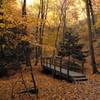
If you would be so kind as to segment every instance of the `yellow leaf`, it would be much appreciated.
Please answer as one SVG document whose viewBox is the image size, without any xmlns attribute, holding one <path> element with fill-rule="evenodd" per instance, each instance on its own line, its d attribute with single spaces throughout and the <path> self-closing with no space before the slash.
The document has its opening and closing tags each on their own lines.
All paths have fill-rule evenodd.
<svg viewBox="0 0 100 100">
<path fill-rule="evenodd" d="M 0 23 L 0 28 L 5 28 L 5 24 L 4 23 Z"/>
</svg>

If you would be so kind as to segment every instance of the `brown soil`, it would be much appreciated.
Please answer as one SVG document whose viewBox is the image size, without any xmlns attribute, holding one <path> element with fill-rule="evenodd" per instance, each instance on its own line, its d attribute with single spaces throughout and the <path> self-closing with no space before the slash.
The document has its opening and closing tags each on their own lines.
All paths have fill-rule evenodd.
<svg viewBox="0 0 100 100">
<path fill-rule="evenodd" d="M 88 80 L 89 81 L 80 82 L 75 84 L 71 83 L 66 82 L 68 81 L 55 79 L 50 75 L 47 75 L 41 72 L 41 67 L 39 66 L 35 66 L 33 67 L 34 71 L 34 74 L 39 91 L 38 96 L 38 98 L 36 95 L 32 95 L 30 96 L 34 99 L 32 100 L 100 100 L 100 74 L 98 75 L 95 74 L 95 75 L 92 74 L 91 67 L 87 62 L 86 65 L 85 64 L 87 70 L 86 71 L 87 76 Z M 7 78 L 7 77 L 0 79 L 0 100 L 11 100 L 11 92 L 12 86 L 16 81 L 20 75 L 20 71 L 18 72 L 14 76 Z M 15 92 L 17 92 L 22 88 L 23 90 L 24 86 L 20 83 L 22 82 L 17 82 L 19 83 L 15 86 L 14 93 L 15 98 L 12 99 L 17 100 L 31 100 L 31 99 L 27 94 L 23 94 L 19 95 Z M 23 73 L 24 76 L 27 84 L 27 86 L 32 86 L 32 82 L 29 76 L 29 72 L 28 72 L 24 70 Z"/>
</svg>

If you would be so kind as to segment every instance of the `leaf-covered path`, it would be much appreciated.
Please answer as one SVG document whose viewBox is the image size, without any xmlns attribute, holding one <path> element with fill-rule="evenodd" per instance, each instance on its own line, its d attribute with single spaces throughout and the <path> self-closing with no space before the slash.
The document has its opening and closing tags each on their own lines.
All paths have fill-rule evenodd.
<svg viewBox="0 0 100 100">
<path fill-rule="evenodd" d="M 34 73 L 37 84 L 39 91 L 38 95 L 38 99 L 37 99 L 35 95 L 32 96 L 33 100 L 61 100 L 100 100 L 100 75 L 93 75 L 90 73 L 90 69 L 88 67 L 87 71 L 87 75 L 88 81 L 83 82 L 75 84 L 69 83 L 67 81 L 63 80 L 62 81 L 57 79 L 52 78 L 50 75 L 45 75 L 45 74 L 41 72 L 41 68 L 38 66 L 34 66 L 33 69 L 34 69 Z M 12 87 L 11 83 L 14 83 L 19 75 L 20 75 L 19 72 L 18 73 L 8 79 L 6 78 L 0 79 L 0 100 L 10 100 L 11 92 L 11 87 Z M 17 94 L 16 97 L 14 100 L 30 100 L 30 97 L 29 99 L 28 95 L 23 95 L 19 97 Z M 24 70 L 24 75 L 26 80 L 30 80 L 26 82 L 28 83 L 27 84 L 31 86 L 31 83 L 29 75 L 26 70 L 25 72 Z M 23 86 L 19 83 L 16 87 L 15 89 L 16 91 L 20 89 Z"/>
</svg>

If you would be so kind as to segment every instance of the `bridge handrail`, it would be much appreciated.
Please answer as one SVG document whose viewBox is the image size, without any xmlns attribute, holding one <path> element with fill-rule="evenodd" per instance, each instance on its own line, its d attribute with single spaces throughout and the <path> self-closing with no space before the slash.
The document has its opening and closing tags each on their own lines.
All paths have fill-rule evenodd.
<svg viewBox="0 0 100 100">
<path fill-rule="evenodd" d="M 47 64 L 51 65 L 49 66 L 54 65 L 54 69 L 56 69 L 56 67 L 59 67 L 61 72 L 62 67 L 63 69 L 65 65 L 66 69 L 68 66 L 66 63 L 64 66 L 63 61 L 63 60 L 61 56 L 55 56 L 54 58 L 52 57 L 43 57 L 42 62 L 43 60 L 43 65 L 49 65 Z M 86 61 L 78 61 L 79 64 L 80 62 L 80 67 L 75 68 L 77 67 L 73 67 L 73 69 L 77 72 L 79 69 L 80 73 L 84 73 L 85 74 L 84 62 Z M 77 61 L 76 59 L 75 61 Z"/>
</svg>

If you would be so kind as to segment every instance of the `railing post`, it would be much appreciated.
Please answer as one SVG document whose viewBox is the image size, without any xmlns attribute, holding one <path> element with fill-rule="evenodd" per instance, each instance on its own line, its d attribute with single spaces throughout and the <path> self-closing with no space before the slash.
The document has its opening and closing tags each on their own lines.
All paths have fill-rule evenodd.
<svg viewBox="0 0 100 100">
<path fill-rule="evenodd" d="M 82 71 L 83 75 L 85 71 L 84 68 L 84 61 L 82 61 Z"/>
<path fill-rule="evenodd" d="M 45 63 L 47 67 L 47 59 L 45 57 Z"/>
<path fill-rule="evenodd" d="M 62 56 L 60 59 L 60 77 L 62 80 Z"/>
<path fill-rule="evenodd" d="M 56 75 L 56 66 L 55 61 L 56 59 L 54 57 L 54 75 Z"/>
<path fill-rule="evenodd" d="M 51 57 L 51 62 L 53 68 L 54 66 L 54 57 Z M 52 69 L 52 76 L 54 72 Z"/>
<path fill-rule="evenodd" d="M 51 67 L 51 56 L 49 60 L 50 60 L 50 69 Z"/>
</svg>

